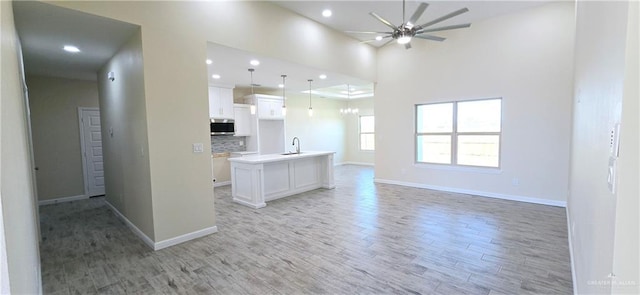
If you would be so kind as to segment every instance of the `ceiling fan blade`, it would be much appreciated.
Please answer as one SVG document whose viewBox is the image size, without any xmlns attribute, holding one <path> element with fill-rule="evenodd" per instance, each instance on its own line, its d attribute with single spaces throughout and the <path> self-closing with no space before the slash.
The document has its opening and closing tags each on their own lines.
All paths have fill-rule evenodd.
<svg viewBox="0 0 640 295">
<path fill-rule="evenodd" d="M 365 40 L 358 43 L 367 43 L 376 41 L 380 41 L 376 39 L 371 39 L 369 40 Z M 391 35 L 386 35 L 388 36 L 382 36 L 382 39 L 380 40 L 391 37 Z"/>
<path fill-rule="evenodd" d="M 421 28 L 425 28 L 443 21 L 461 14 L 469 11 L 469 9 L 467 8 L 463 8 L 456 11 L 450 13 L 434 20 L 424 24 L 418 26 L 421 30 Z"/>
<path fill-rule="evenodd" d="M 393 39 L 391 39 L 380 46 L 381 47 L 383 47 L 389 44 L 396 39 L 391 38 Z"/>
<path fill-rule="evenodd" d="M 424 3 L 420 3 L 418 7 L 407 23 L 407 25 L 414 26 L 418 20 L 422 15 L 428 6 L 430 4 L 422 2 Z"/>
<path fill-rule="evenodd" d="M 417 31 L 416 33 L 424 33 L 440 31 L 458 29 L 463 28 L 467 28 L 471 26 L 470 22 L 466 24 L 454 25 L 441 27 L 437 28 L 427 29 L 422 29 Z"/>
<path fill-rule="evenodd" d="M 410 43 L 405 43 L 407 44 L 403 44 L 405 45 L 405 49 L 407 50 L 411 48 L 412 48 L 412 47 Z"/>
<path fill-rule="evenodd" d="M 391 34 L 394 32 L 385 32 L 367 31 L 344 31 L 345 33 L 358 34 Z"/>
<path fill-rule="evenodd" d="M 370 12 L 369 14 L 380 21 L 381 22 L 394 30 L 398 29 L 391 23 L 380 16 L 373 12 Z"/>
<path fill-rule="evenodd" d="M 437 41 L 443 41 L 447 39 L 445 38 L 436 36 L 428 35 L 416 35 L 413 37 L 417 38 L 430 40 Z"/>
</svg>

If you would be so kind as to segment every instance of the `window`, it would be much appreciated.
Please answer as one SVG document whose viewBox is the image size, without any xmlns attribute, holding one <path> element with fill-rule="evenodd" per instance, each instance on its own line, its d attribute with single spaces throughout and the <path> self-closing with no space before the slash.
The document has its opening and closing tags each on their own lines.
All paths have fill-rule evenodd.
<svg viewBox="0 0 640 295">
<path fill-rule="evenodd" d="M 375 125 L 374 116 L 359 116 L 360 130 L 360 149 L 362 150 L 371 151 L 375 150 Z"/>
<path fill-rule="evenodd" d="M 499 167 L 499 163 L 501 128 L 501 99 L 486 99 L 478 100 L 416 105 L 416 162 L 455 165 L 486 167 Z"/>
</svg>

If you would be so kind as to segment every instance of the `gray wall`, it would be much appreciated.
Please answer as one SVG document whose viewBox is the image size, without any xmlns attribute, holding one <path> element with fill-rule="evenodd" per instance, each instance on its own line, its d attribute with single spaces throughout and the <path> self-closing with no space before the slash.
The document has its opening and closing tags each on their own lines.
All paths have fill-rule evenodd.
<svg viewBox="0 0 640 295">
<path fill-rule="evenodd" d="M 90 81 L 34 76 L 27 76 L 27 84 L 29 91 L 32 130 L 35 164 L 39 169 L 37 173 L 38 200 L 45 200 L 84 195 L 83 171 L 78 118 L 78 107 L 98 107 L 98 90 L 96 81 Z"/>
<path fill-rule="evenodd" d="M 100 98 L 100 107 L 104 164 L 105 172 L 105 187 L 107 201 L 111 204 L 150 239 L 154 241 L 153 209 L 151 199 L 150 171 L 148 153 L 149 145 L 147 135 L 147 120 L 145 105 L 145 98 L 141 34 L 139 30 L 103 67 L 98 73 L 98 86 Z M 106 74 L 111 71 L 115 72 L 115 81 L 109 81 Z"/>
</svg>

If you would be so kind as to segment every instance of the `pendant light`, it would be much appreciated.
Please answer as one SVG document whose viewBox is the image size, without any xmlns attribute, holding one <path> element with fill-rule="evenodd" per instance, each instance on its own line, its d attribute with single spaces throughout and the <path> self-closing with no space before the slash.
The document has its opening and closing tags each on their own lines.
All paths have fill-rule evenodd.
<svg viewBox="0 0 640 295">
<path fill-rule="evenodd" d="M 309 84 L 309 104 L 308 113 L 311 118 L 313 115 L 312 102 L 311 98 L 312 100 L 311 88 L 311 84 L 313 80 L 311 79 L 308 80 Z"/>
<path fill-rule="evenodd" d="M 282 82 L 283 88 L 282 86 L 283 92 L 283 98 L 282 111 L 282 115 L 285 116 L 286 116 L 286 105 L 285 88 L 285 80 L 287 76 L 288 75 L 281 75 L 281 76 L 283 80 L 283 84 Z"/>
<path fill-rule="evenodd" d="M 349 84 L 347 84 L 347 108 L 345 109 L 340 108 L 340 113 L 343 114 L 356 114 L 359 112 L 358 108 L 351 109 L 350 106 L 350 97 L 351 89 Z"/>
<path fill-rule="evenodd" d="M 253 68 L 249 68 L 248 71 L 250 72 L 251 80 L 251 87 L 252 101 L 250 107 L 250 113 L 253 115 L 257 114 L 256 113 L 256 109 L 254 92 L 253 73 L 255 71 Z"/>
</svg>

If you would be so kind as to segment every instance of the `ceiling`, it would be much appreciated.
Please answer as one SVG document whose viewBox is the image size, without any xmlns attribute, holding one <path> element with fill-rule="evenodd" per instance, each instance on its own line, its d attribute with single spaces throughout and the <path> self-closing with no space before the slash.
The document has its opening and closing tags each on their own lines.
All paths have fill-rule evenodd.
<svg viewBox="0 0 640 295">
<path fill-rule="evenodd" d="M 345 1 L 304 1 L 272 1 L 273 3 L 342 32 L 347 31 L 389 31 L 389 28 L 371 16 L 369 12 L 374 12 L 395 25 L 400 25 L 403 19 L 402 12 L 402 0 L 386 1 L 370 1 L 365 0 Z M 482 20 L 551 2 L 550 0 L 523 1 L 496 1 L 478 0 L 456 1 L 424 1 L 406 0 L 406 19 L 410 17 L 422 1 L 430 4 L 423 14 L 418 23 L 422 24 L 459 9 L 467 7 L 470 11 L 442 22 L 435 26 L 442 26 L 477 22 Z M 363 34 L 347 34 L 361 41 L 373 39 L 377 35 Z M 322 16 L 322 11 L 329 8 L 333 14 L 328 18 Z M 387 40 L 369 42 L 373 46 L 382 46 Z M 418 40 L 420 42 L 432 42 L 434 41 Z"/>
<path fill-rule="evenodd" d="M 96 80 L 96 73 L 139 28 L 139 26 L 68 9 L 36 1 L 14 1 L 14 18 L 24 54 L 25 71 L 29 74 L 77 79 Z M 373 96 L 373 83 L 347 76 L 263 56 L 216 44 L 208 43 L 207 59 L 211 59 L 212 63 L 208 67 L 209 84 L 223 84 L 244 87 L 250 87 L 250 75 L 247 68 L 255 68 L 253 84 L 260 84 L 256 91 L 264 89 L 273 90 L 282 82 L 281 74 L 287 74 L 286 91 L 308 92 L 309 86 L 307 79 L 313 79 L 312 86 L 314 93 L 322 97 L 343 99 Z M 351 30 L 363 31 L 384 30 L 389 29 L 368 14 L 373 11 L 395 24 L 402 22 L 402 1 L 354 1 L 272 1 L 277 5 L 290 10 L 340 31 Z M 469 7 L 469 12 L 446 21 L 442 25 L 475 22 L 499 15 L 539 5 L 550 1 L 432 1 L 420 21 L 425 22 L 463 7 Z M 80 53 L 69 53 L 62 50 L 63 45 L 72 44 L 81 49 Z M 420 2 L 406 1 L 407 15 L 411 15 Z M 321 11 L 328 8 L 334 12 L 331 18 L 321 17 Z M 351 35 L 361 41 L 375 36 L 365 35 Z M 253 59 L 259 60 L 261 65 L 253 66 L 248 63 Z M 374 46 L 380 46 L 384 41 L 369 43 Z M 346 94 L 347 84 L 352 89 L 350 94 Z M 219 79 L 212 79 L 213 74 L 221 75 Z M 319 74 L 325 74 L 327 79 L 320 79 Z"/>
<path fill-rule="evenodd" d="M 25 71 L 29 74 L 87 80 L 96 80 L 96 71 L 108 61 L 139 27 L 131 24 L 59 7 L 37 1 L 14 1 L 13 6 L 16 29 L 20 37 L 24 59 Z M 63 45 L 74 45 L 82 51 L 74 54 L 63 51 Z"/>
<path fill-rule="evenodd" d="M 239 87 L 251 87 L 251 75 L 248 69 L 253 67 L 253 84 L 259 84 L 253 89 L 257 93 L 266 90 L 270 92 L 279 88 L 279 84 L 284 84 L 281 75 L 287 75 L 284 83 L 286 92 L 301 92 L 308 93 L 310 87 L 308 80 L 313 79 L 311 86 L 314 94 L 327 98 L 345 99 L 349 98 L 353 99 L 373 96 L 373 83 L 348 76 L 300 65 L 213 43 L 209 43 L 207 47 L 207 57 L 212 62 L 207 66 L 209 83 L 213 85 L 225 85 Z M 249 64 L 254 59 L 261 63 L 256 66 Z M 350 95 L 346 94 L 348 84 L 351 91 Z M 219 79 L 214 79 L 212 75 L 219 75 Z M 327 76 L 321 80 L 320 75 Z"/>
</svg>

